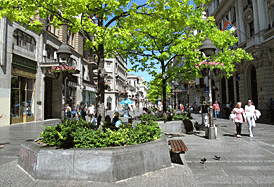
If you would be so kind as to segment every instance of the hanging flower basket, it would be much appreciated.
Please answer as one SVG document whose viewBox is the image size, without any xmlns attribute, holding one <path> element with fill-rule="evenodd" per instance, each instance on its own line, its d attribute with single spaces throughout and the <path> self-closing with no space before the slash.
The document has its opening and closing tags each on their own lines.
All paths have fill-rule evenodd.
<svg viewBox="0 0 274 187">
<path fill-rule="evenodd" d="M 76 69 L 70 66 L 64 65 L 60 65 L 56 67 L 52 67 L 49 71 L 50 75 L 52 73 L 60 73 L 65 72 L 73 74 L 76 72 Z"/>
<path fill-rule="evenodd" d="M 216 76 L 217 75 L 218 75 L 220 71 L 220 70 L 225 68 L 224 63 L 222 63 L 214 61 L 212 62 L 203 61 L 199 63 L 195 66 L 195 67 L 200 70 L 201 73 L 203 77 L 208 76 L 210 69 L 214 69 L 213 70 Z"/>
</svg>

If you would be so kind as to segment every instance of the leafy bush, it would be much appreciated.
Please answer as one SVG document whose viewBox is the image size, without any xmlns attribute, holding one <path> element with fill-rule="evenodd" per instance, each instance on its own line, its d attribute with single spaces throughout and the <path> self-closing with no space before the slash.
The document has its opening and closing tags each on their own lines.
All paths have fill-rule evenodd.
<svg viewBox="0 0 274 187">
<path fill-rule="evenodd" d="M 184 114 L 176 114 L 174 115 L 172 120 L 174 121 L 181 120 L 189 119 L 189 118 L 186 113 L 182 113 Z"/>
<path fill-rule="evenodd" d="M 150 120 L 155 121 L 159 121 L 162 119 L 157 116 L 152 114 L 144 114 L 140 116 L 140 121 L 145 122 L 149 122 Z"/>
<path fill-rule="evenodd" d="M 105 129 L 103 132 L 102 129 L 96 130 L 90 127 L 88 123 L 74 121 L 52 127 L 46 127 L 44 132 L 41 133 L 40 136 L 43 142 L 51 146 L 56 146 L 60 148 L 89 148 L 100 147 L 121 146 L 137 144 L 143 143 L 158 139 L 162 134 L 161 130 L 159 127 L 158 123 L 154 122 L 150 120 L 150 122 L 142 122 L 135 126 L 129 125 L 121 125 L 117 131 L 109 129 Z M 70 126 L 67 125 L 70 124 Z"/>
<path fill-rule="evenodd" d="M 80 121 L 73 120 L 71 121 L 67 120 L 58 125 L 45 127 L 45 131 L 44 131 L 38 136 L 43 138 L 43 142 L 44 142 L 51 146 L 55 146 L 65 148 L 69 148 L 74 146 L 74 132 L 78 129 L 96 129 L 96 125 L 91 123 L 89 123 L 82 119 L 78 120 Z"/>
</svg>

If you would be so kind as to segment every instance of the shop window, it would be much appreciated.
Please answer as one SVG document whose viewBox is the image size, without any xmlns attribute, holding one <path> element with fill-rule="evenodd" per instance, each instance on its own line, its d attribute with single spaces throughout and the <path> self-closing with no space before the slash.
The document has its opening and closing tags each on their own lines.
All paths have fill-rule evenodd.
<svg viewBox="0 0 274 187">
<path fill-rule="evenodd" d="M 34 88 L 35 80 L 33 79 L 29 79 L 24 77 L 16 76 L 12 76 L 11 81 L 11 110 L 10 108 L 11 117 L 14 118 L 33 117 L 34 115 Z M 19 121 L 17 122 L 23 122 L 21 121 L 23 120 Z"/>
</svg>

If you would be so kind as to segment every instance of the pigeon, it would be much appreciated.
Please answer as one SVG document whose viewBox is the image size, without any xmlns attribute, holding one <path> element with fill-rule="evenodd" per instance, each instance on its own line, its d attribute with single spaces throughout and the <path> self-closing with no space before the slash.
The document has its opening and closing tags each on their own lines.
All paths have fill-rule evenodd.
<svg viewBox="0 0 274 187">
<path fill-rule="evenodd" d="M 205 164 L 203 163 L 206 162 L 206 158 L 202 158 L 204 159 L 201 159 L 201 164 Z"/>
<path fill-rule="evenodd" d="M 218 155 L 214 155 L 215 159 L 214 157 L 215 160 L 220 160 L 221 157 Z"/>
</svg>

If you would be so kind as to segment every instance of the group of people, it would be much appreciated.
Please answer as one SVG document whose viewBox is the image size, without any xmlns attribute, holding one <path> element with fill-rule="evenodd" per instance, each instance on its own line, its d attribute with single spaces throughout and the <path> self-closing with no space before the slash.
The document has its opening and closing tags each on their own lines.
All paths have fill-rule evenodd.
<svg viewBox="0 0 274 187">
<path fill-rule="evenodd" d="M 65 114 L 66 118 L 71 120 L 74 119 L 78 120 L 83 119 L 93 123 L 96 121 L 96 114 L 95 107 L 92 103 L 88 108 L 84 102 L 80 102 L 80 104 L 76 105 L 75 105 L 71 107 L 67 104 L 66 103 L 65 110 Z"/>
<path fill-rule="evenodd" d="M 237 103 L 236 108 L 233 109 L 232 113 L 236 115 L 234 119 L 234 120 L 236 127 L 236 134 L 237 138 L 239 138 L 241 137 L 241 133 L 242 125 L 243 122 L 248 123 L 249 136 L 252 137 L 253 137 L 253 128 L 256 126 L 255 121 L 256 120 L 260 117 L 261 114 L 260 111 L 256 110 L 251 100 L 248 100 L 248 105 L 246 105 L 244 109 L 240 106 L 242 106 L 242 103 L 240 102 Z"/>
<path fill-rule="evenodd" d="M 239 101 L 234 109 L 232 103 L 228 104 L 225 111 L 226 113 L 226 117 L 228 112 L 234 114 L 235 114 L 235 118 L 233 119 L 235 123 L 236 127 L 236 137 L 240 139 L 241 135 L 242 123 L 244 122 L 248 123 L 249 136 L 252 137 L 253 137 L 253 129 L 256 125 L 255 120 L 257 120 L 260 116 L 261 114 L 259 110 L 256 110 L 251 100 L 248 100 L 248 104 L 243 108 L 242 107 L 242 103 L 240 102 Z M 203 116 L 208 115 L 209 107 L 209 106 L 206 102 L 204 100 L 200 110 L 204 120 L 205 117 Z M 216 100 L 212 107 L 214 112 L 214 119 L 218 119 L 217 118 L 220 112 L 220 106 L 217 101 Z"/>
</svg>

